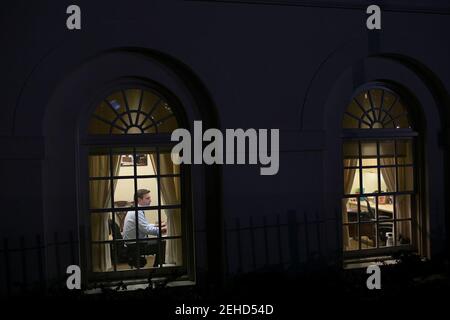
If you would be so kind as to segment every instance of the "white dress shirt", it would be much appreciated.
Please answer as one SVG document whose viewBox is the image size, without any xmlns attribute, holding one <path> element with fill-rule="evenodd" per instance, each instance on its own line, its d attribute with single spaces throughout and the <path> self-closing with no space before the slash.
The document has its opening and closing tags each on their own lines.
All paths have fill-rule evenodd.
<svg viewBox="0 0 450 320">
<path fill-rule="evenodd" d="M 138 210 L 137 215 L 138 219 L 139 239 L 146 238 L 150 235 L 158 236 L 159 232 L 158 226 L 151 224 L 146 220 L 145 215 L 143 210 Z M 124 221 L 123 236 L 123 240 L 131 240 L 136 239 L 136 214 L 134 210 L 132 211 L 128 211 Z"/>
</svg>

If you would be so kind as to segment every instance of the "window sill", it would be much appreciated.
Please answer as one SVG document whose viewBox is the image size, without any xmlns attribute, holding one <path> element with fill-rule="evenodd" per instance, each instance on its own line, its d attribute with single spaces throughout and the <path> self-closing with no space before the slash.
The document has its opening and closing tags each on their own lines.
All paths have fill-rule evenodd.
<svg viewBox="0 0 450 320">
<path fill-rule="evenodd" d="M 197 284 L 194 281 L 181 279 L 172 281 L 165 283 L 167 279 L 166 277 L 153 277 L 150 283 L 146 281 L 142 283 L 142 280 L 131 280 L 119 282 L 99 283 L 94 287 L 84 291 L 83 293 L 87 295 L 99 294 L 103 293 L 103 289 L 107 289 L 112 290 L 119 292 L 124 292 L 140 290 L 146 290 L 150 288 L 167 287 L 173 288 L 174 287 L 193 286 Z"/>
<path fill-rule="evenodd" d="M 361 269 L 366 269 L 368 266 L 373 265 L 383 266 L 384 265 L 393 265 L 398 263 L 399 261 L 395 259 L 392 258 L 392 256 L 379 256 L 375 257 L 356 259 L 351 259 L 345 260 L 343 264 L 343 268 L 346 270 Z"/>
</svg>

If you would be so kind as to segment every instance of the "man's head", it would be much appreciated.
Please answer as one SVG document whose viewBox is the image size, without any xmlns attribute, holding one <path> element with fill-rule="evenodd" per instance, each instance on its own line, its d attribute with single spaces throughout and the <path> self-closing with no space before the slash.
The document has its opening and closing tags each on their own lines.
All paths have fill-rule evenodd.
<svg viewBox="0 0 450 320">
<path fill-rule="evenodd" d="M 150 190 L 144 189 L 138 189 L 135 195 L 135 197 L 137 200 L 139 206 L 149 206 L 151 202 Z"/>
</svg>

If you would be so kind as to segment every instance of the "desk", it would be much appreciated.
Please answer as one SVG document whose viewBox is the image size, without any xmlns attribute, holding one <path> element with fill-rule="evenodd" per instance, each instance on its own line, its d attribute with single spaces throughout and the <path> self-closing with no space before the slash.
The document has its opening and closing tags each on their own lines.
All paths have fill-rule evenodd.
<svg viewBox="0 0 450 320">
<path fill-rule="evenodd" d="M 370 247 L 370 243 L 376 243 L 377 232 L 375 226 L 376 220 L 376 216 L 370 214 L 366 201 L 360 201 L 360 224 L 351 224 L 348 227 L 349 232 L 349 236 L 354 239 L 358 237 L 357 229 L 359 225 L 359 232 L 362 239 L 366 239 L 366 244 Z M 378 204 L 378 222 L 394 218 L 393 217 L 393 211 L 394 209 L 393 204 Z M 348 222 L 358 222 L 358 206 L 356 201 L 349 200 L 347 203 L 347 212 Z M 375 213 L 376 205 L 374 202 L 369 201 L 369 202 L 371 208 Z"/>
<path fill-rule="evenodd" d="M 389 213 L 391 217 L 394 211 L 393 204 L 378 204 L 378 211 L 382 212 Z M 347 203 L 347 212 L 357 212 L 358 208 L 356 203 L 358 202 L 349 200 Z M 360 201 L 360 208 L 361 212 L 367 212 L 368 210 L 367 205 L 365 201 Z M 376 207 L 376 203 L 370 202 L 369 203 L 371 207 L 375 212 Z"/>
</svg>

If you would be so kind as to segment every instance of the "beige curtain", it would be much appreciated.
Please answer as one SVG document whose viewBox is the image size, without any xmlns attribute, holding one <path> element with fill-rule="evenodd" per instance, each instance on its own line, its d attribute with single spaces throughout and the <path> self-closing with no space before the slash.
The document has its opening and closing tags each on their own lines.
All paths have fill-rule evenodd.
<svg viewBox="0 0 450 320">
<path fill-rule="evenodd" d="M 396 182 L 395 171 L 395 167 L 391 167 L 389 168 L 381 168 L 381 174 L 384 181 L 388 189 L 389 190 L 393 192 L 396 190 Z M 387 166 L 395 165 L 394 159 L 392 158 L 380 158 L 380 165 Z"/>
<path fill-rule="evenodd" d="M 344 194 L 349 194 L 351 191 L 355 177 L 356 169 L 348 169 L 344 171 Z M 344 228 L 343 235 L 343 240 L 344 250 L 349 250 L 350 243 L 349 227 Z M 348 199 L 344 197 L 342 204 L 343 224 L 348 223 L 348 219 L 347 206 Z M 357 159 L 344 159 L 344 166 L 347 167 L 351 166 L 353 167 L 357 165 Z"/>
<path fill-rule="evenodd" d="M 168 178 L 170 177 L 161 179 L 161 191 L 162 199 L 165 204 L 171 204 L 180 203 L 181 196 L 180 193 L 179 177 Z M 166 252 L 165 261 L 169 264 L 182 265 L 182 244 L 181 239 L 175 239 L 166 241 Z M 165 209 L 167 220 L 167 236 L 177 236 L 181 235 L 181 217 L 179 209 Z M 160 171 L 169 174 L 179 174 L 179 166 L 173 164 L 170 153 L 162 153 L 160 156 Z M 156 155 L 151 155 L 151 159 L 155 172 L 157 167 L 156 162 Z"/>
<path fill-rule="evenodd" d="M 111 185 L 110 180 L 99 180 L 91 181 L 89 194 L 90 202 L 90 208 L 96 209 L 103 208 L 107 208 L 111 207 L 111 194 L 114 190 L 111 191 Z M 108 223 L 109 213 L 105 212 L 106 213 L 91 213 L 91 235 L 92 241 L 103 241 L 108 240 L 109 234 L 109 228 Z M 92 245 L 92 266 L 94 272 L 101 272 L 108 271 L 112 266 L 109 245 Z M 108 155 L 98 155 L 89 157 L 89 168 L 90 176 L 104 177 L 109 176 L 110 165 Z M 113 171 L 114 175 L 118 175 L 119 171 L 119 156 L 113 156 Z M 116 185 L 117 180 L 115 180 L 114 189 Z"/>
</svg>

